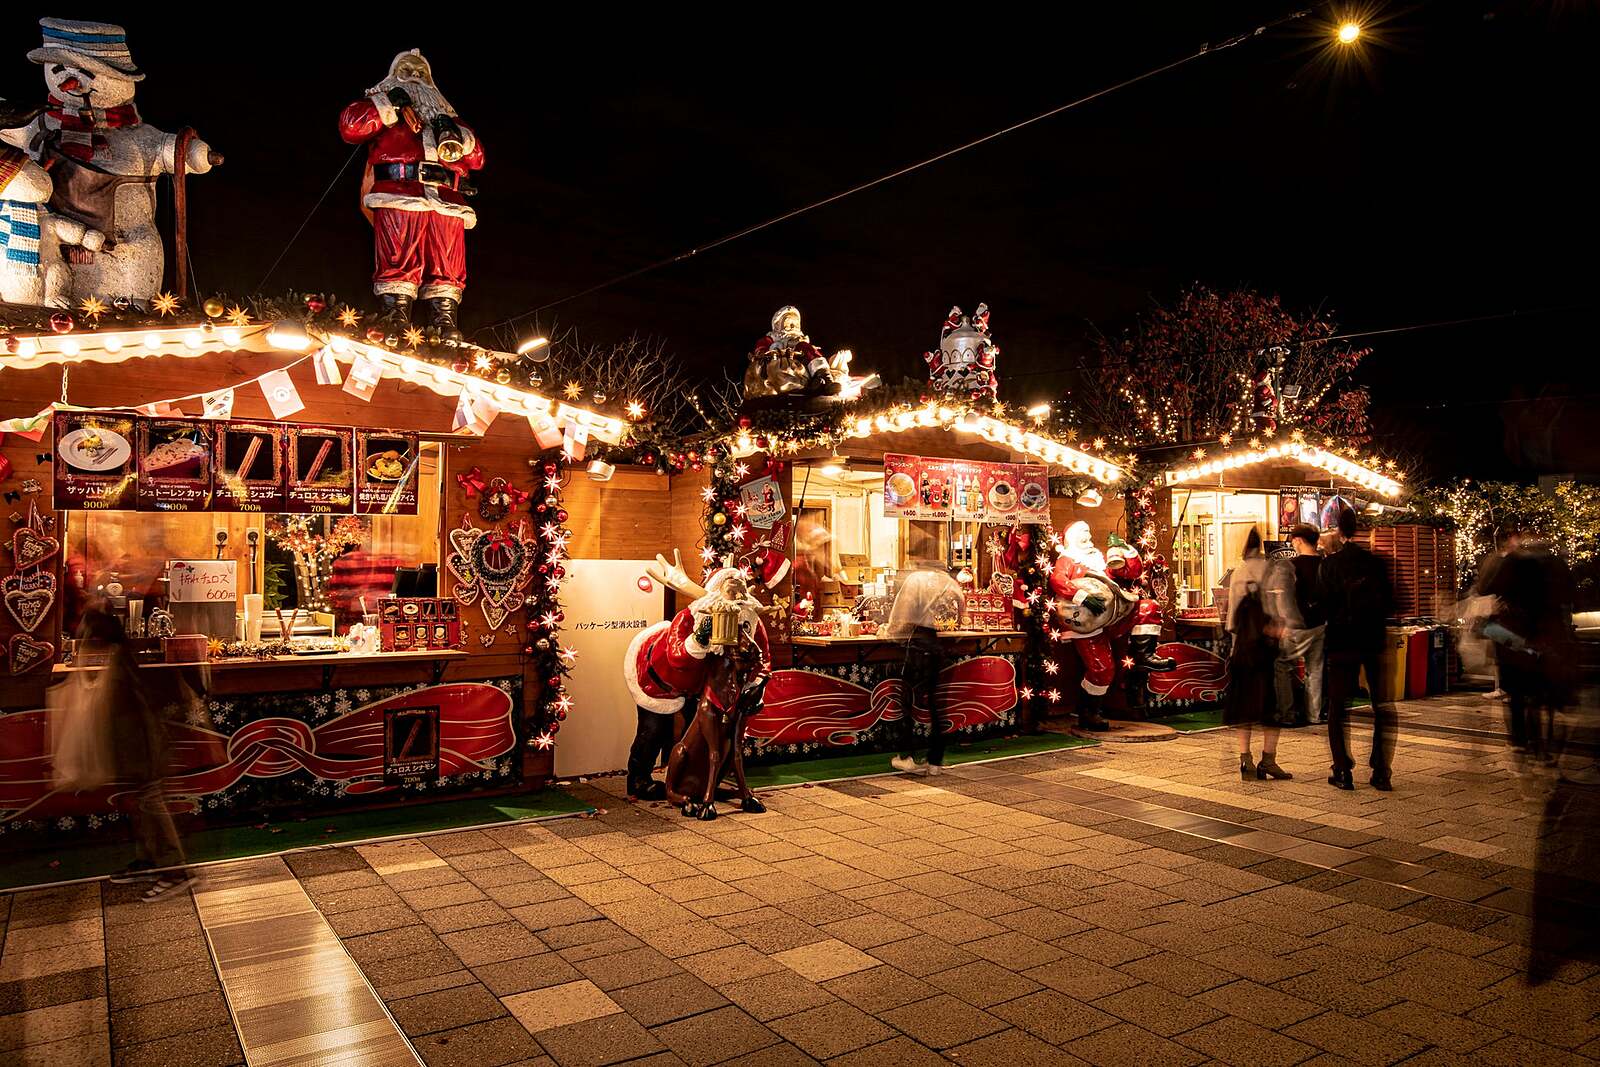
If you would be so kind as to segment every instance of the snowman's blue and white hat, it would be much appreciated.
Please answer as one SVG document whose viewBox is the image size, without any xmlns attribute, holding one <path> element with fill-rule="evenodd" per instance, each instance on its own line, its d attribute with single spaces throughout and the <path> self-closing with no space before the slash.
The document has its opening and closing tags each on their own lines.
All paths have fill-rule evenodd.
<svg viewBox="0 0 1600 1067">
<path fill-rule="evenodd" d="M 49 18 L 41 18 L 40 23 L 43 35 L 42 46 L 30 51 L 27 56 L 30 61 L 40 64 L 57 63 L 98 74 L 104 74 L 132 81 L 142 80 L 144 75 L 133 62 L 123 26 L 103 23 Z"/>
</svg>

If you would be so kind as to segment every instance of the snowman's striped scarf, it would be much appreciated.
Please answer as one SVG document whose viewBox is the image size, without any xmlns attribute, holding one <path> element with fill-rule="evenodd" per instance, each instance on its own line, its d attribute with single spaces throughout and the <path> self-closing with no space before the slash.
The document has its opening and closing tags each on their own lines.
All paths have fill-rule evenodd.
<svg viewBox="0 0 1600 1067">
<path fill-rule="evenodd" d="M 40 211 L 36 204 L 0 198 L 0 257 L 8 266 L 38 271 L 40 264 Z M 0 145 L 0 193 L 18 173 L 26 159 L 21 152 L 9 146 Z"/>
</svg>

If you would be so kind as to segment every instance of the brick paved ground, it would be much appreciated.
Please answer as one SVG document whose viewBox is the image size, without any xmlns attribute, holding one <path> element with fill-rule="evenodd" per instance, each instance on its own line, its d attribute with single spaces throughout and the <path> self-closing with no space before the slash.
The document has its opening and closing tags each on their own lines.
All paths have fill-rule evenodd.
<svg viewBox="0 0 1600 1067">
<path fill-rule="evenodd" d="M 289 855 L 286 862 L 427 1064 L 484 1067 L 510 1063 L 1005 1064 L 1583 1063 L 1600 1057 L 1600 968 L 1564 962 L 1549 983 L 1530 989 L 1523 980 L 1540 819 L 1552 779 L 1492 741 L 1407 730 L 1396 753 L 1396 793 L 1328 788 L 1323 738 L 1305 730 L 1285 740 L 1280 762 L 1303 775 L 1291 783 L 1241 783 L 1219 733 L 1166 743 L 1078 750 L 963 768 L 938 779 L 884 778 L 768 793 L 769 815 L 700 822 L 593 791 L 606 815 Z M 93 884 L 0 899 L 7 934 L 0 962 L 0 1062 L 229 1064 L 242 1058 L 190 897 L 142 909 L 118 888 Z"/>
</svg>

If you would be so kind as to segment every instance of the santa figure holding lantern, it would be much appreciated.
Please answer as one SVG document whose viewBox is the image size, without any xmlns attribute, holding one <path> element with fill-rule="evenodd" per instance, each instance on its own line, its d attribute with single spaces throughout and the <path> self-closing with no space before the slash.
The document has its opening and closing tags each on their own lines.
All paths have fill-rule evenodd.
<svg viewBox="0 0 1600 1067">
<path fill-rule="evenodd" d="M 342 111 L 339 130 L 346 143 L 367 145 L 367 166 L 362 187 L 362 205 L 374 227 L 375 259 L 373 287 L 383 306 L 378 326 L 388 338 L 398 338 L 411 324 L 414 301 L 427 305 L 426 333 L 430 340 L 458 343 L 463 339 L 456 318 L 466 281 L 465 231 L 476 224 L 476 214 L 466 201 L 475 191 L 467 177 L 484 165 L 483 149 L 473 129 L 458 120 L 455 111 L 435 85 L 429 64 L 418 49 L 396 55 L 387 77 Z"/>
<path fill-rule="evenodd" d="M 1079 520 L 1068 527 L 1048 583 L 1055 599 L 1052 619 L 1054 640 L 1070 642 L 1084 669 L 1079 702 L 1080 727 L 1100 731 L 1109 727 L 1099 708 L 1118 672 L 1117 650 L 1125 642 L 1130 651 L 1126 665 L 1148 672 L 1170 671 L 1176 664 L 1156 654 L 1162 622 L 1159 604 L 1137 590 L 1144 563 L 1132 547 L 1113 534 L 1107 554 L 1099 552 L 1087 524 Z"/>
</svg>

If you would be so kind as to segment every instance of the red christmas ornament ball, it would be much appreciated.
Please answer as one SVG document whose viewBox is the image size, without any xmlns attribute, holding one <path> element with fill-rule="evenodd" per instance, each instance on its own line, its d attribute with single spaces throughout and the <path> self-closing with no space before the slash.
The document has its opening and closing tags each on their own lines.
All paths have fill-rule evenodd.
<svg viewBox="0 0 1600 1067">
<path fill-rule="evenodd" d="M 51 330 L 58 334 L 64 334 L 73 330 L 75 324 L 71 315 L 58 311 L 50 316 L 49 323 Z"/>
<path fill-rule="evenodd" d="M 753 424 L 752 420 L 749 416 L 745 415 L 738 418 L 738 427 L 742 430 L 748 430 Z"/>
<path fill-rule="evenodd" d="M 381 327 L 373 326 L 366 330 L 365 335 L 368 341 L 375 344 L 384 342 L 385 332 Z"/>
<path fill-rule="evenodd" d="M 565 509 L 559 509 L 556 513 L 556 520 L 560 523 L 564 523 L 568 521 L 569 515 Z"/>
<path fill-rule="evenodd" d="M 556 473 L 558 469 L 558 465 L 554 462 L 545 462 L 543 465 L 543 472 L 547 475 L 552 475 Z"/>
<path fill-rule="evenodd" d="M 326 308 L 326 302 L 321 296 L 313 294 L 307 294 L 303 300 L 308 310 L 313 314 L 318 314 Z"/>
<path fill-rule="evenodd" d="M 555 715 L 556 719 L 559 721 L 564 721 L 567 716 L 566 710 L 557 709 Z"/>
</svg>

